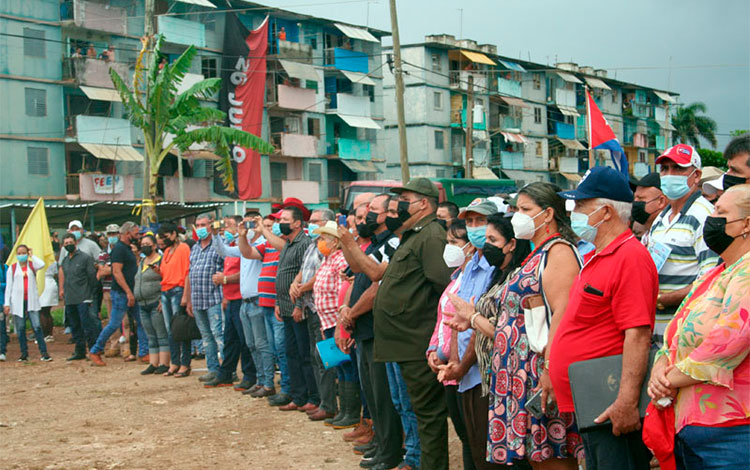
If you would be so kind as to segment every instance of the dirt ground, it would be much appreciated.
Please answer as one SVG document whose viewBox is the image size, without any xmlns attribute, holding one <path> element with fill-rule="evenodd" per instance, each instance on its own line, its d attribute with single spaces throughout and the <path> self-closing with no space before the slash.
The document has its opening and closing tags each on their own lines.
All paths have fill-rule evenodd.
<svg viewBox="0 0 750 470">
<path fill-rule="evenodd" d="M 124 363 L 121 358 L 106 359 L 107 367 L 95 368 L 87 361 L 65 362 L 73 348 L 60 328 L 55 328 L 55 342 L 48 344 L 54 362 L 42 363 L 34 342 L 29 343 L 30 363 L 18 363 L 18 342 L 14 335 L 8 347 L 8 362 L 0 363 L 0 469 L 51 470 L 171 469 L 242 468 L 251 465 L 259 469 L 356 469 L 360 460 L 340 436 L 344 433 L 310 421 L 301 412 L 282 412 L 268 406 L 264 399 L 252 399 L 230 388 L 204 389 L 197 380 L 198 372 L 186 378 L 142 376 L 138 373 L 146 366 L 138 363 Z M 460 443 L 450 427 L 451 469 L 460 469 Z M 194 361 L 193 368 L 205 367 L 205 361 Z"/>
</svg>

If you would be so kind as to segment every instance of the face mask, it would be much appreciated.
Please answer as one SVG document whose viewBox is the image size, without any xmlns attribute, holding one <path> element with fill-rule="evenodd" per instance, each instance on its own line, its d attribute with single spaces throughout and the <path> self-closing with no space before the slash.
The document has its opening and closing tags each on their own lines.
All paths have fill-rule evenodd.
<svg viewBox="0 0 750 470">
<path fill-rule="evenodd" d="M 444 250 L 443 257 L 444 261 L 449 268 L 456 268 L 464 264 L 466 257 L 464 252 L 465 244 L 462 248 L 455 245 L 446 244 Z"/>
<path fill-rule="evenodd" d="M 634 201 L 632 204 L 632 208 L 631 215 L 634 221 L 642 225 L 646 223 L 651 214 L 646 211 L 645 207 L 648 202 L 642 201 Z"/>
<path fill-rule="evenodd" d="M 381 224 L 378 221 L 379 214 L 371 212 L 368 212 L 365 218 L 365 223 L 373 234 Z"/>
<path fill-rule="evenodd" d="M 733 186 L 747 183 L 746 182 L 746 179 L 738 176 L 725 174 L 723 177 L 723 188 L 725 191 Z"/>
<path fill-rule="evenodd" d="M 709 249 L 720 255 L 732 244 L 735 238 L 726 234 L 726 224 L 744 220 L 742 219 L 737 219 L 728 223 L 727 221 L 725 217 L 714 217 L 708 216 L 705 221 L 703 232 L 704 241 Z"/>
<path fill-rule="evenodd" d="M 165 247 L 169 247 L 173 245 L 174 243 L 174 241 L 170 239 L 166 236 L 166 235 L 162 237 L 162 240 L 165 246 Z"/>
<path fill-rule="evenodd" d="M 115 236 L 108 236 L 107 239 L 109 244 L 112 245 L 116 244 L 119 239 L 119 237 Z"/>
<path fill-rule="evenodd" d="M 72 244 L 67 244 L 69 245 L 64 245 L 64 247 L 68 253 L 72 253 L 76 251 L 76 245 Z"/>
<path fill-rule="evenodd" d="M 689 193 L 690 189 L 687 182 L 690 175 L 686 176 L 682 175 L 665 175 L 660 177 L 661 185 L 660 183 L 661 189 L 665 196 L 670 200 L 677 200 Z"/>
<path fill-rule="evenodd" d="M 279 229 L 282 235 L 286 235 L 287 236 L 289 235 L 293 232 L 289 223 L 280 223 L 279 225 Z"/>
<path fill-rule="evenodd" d="M 503 264 L 505 260 L 506 255 L 503 251 L 505 245 L 502 247 L 498 247 L 490 243 L 486 243 L 483 250 L 483 254 L 489 264 L 496 267 L 500 268 Z"/>
<path fill-rule="evenodd" d="M 20 254 L 22 255 L 17 255 L 17 260 L 21 263 L 26 263 L 28 259 L 28 254 Z"/>
<path fill-rule="evenodd" d="M 394 232 L 399 229 L 402 225 L 402 222 L 400 218 L 396 217 L 386 217 L 386 221 L 385 222 L 386 226 L 389 231 Z"/>
<path fill-rule="evenodd" d="M 438 219 L 437 221 L 441 226 L 444 230 L 447 230 L 447 221 L 443 219 Z"/>
<path fill-rule="evenodd" d="M 356 224 L 357 233 L 358 233 L 360 237 L 369 238 L 372 236 L 372 232 L 367 224 L 367 223 Z"/>
<path fill-rule="evenodd" d="M 271 230 L 274 236 L 280 237 L 282 234 L 281 230 L 280 229 L 280 224 L 278 223 L 274 223 Z"/>
<path fill-rule="evenodd" d="M 231 243 L 234 241 L 235 237 L 232 233 L 228 231 L 224 231 L 224 237 L 227 242 L 227 243 Z"/>
<path fill-rule="evenodd" d="M 71 232 L 77 241 L 81 239 L 82 235 L 82 232 L 80 231 L 74 231 L 72 232 Z"/>
<path fill-rule="evenodd" d="M 467 227 L 467 233 L 469 240 L 472 245 L 478 249 L 482 249 L 485 245 L 486 239 L 486 225 L 478 227 Z"/>
<path fill-rule="evenodd" d="M 200 240 L 205 240 L 208 236 L 208 229 L 205 227 L 200 227 L 196 229 L 196 234 Z"/>
<path fill-rule="evenodd" d="M 592 215 L 602 208 L 602 206 L 588 215 L 577 212 L 571 212 L 571 228 L 578 237 L 592 244 L 596 237 L 598 227 L 603 221 L 602 219 L 595 227 L 588 224 L 590 215 Z"/>
<path fill-rule="evenodd" d="M 143 246 L 142 245 L 141 250 L 142 255 L 146 256 L 150 256 L 153 252 L 153 247 L 151 246 Z"/>
<path fill-rule="evenodd" d="M 314 231 L 319 228 L 319 225 L 310 223 L 312 224 L 308 224 L 308 234 L 312 240 L 316 240 L 320 235 L 319 234 L 315 234 Z"/>
<path fill-rule="evenodd" d="M 514 233 L 516 239 L 530 240 L 533 236 L 538 228 L 534 226 L 534 219 L 545 212 L 542 211 L 533 217 L 527 215 L 516 211 L 511 219 L 511 223 L 513 227 Z"/>
<path fill-rule="evenodd" d="M 328 257 L 331 253 L 331 249 L 330 249 L 325 241 L 321 239 L 322 240 L 318 240 L 317 245 L 318 249 L 323 256 Z"/>
</svg>

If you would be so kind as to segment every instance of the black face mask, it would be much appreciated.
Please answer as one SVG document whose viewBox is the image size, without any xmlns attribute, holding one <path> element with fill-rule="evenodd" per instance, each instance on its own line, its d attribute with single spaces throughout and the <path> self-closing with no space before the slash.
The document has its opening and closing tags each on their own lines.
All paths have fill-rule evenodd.
<svg viewBox="0 0 750 470">
<path fill-rule="evenodd" d="M 647 203 L 644 201 L 634 201 L 632 204 L 632 209 L 631 214 L 634 221 L 642 225 L 646 223 L 651 215 L 651 214 L 646 211 L 645 207 Z"/>
<path fill-rule="evenodd" d="M 724 192 L 733 186 L 747 183 L 746 182 L 746 179 L 738 176 L 725 174 L 723 177 L 723 186 Z"/>
<path fill-rule="evenodd" d="M 68 253 L 72 253 L 76 251 L 76 245 L 74 244 L 67 244 L 69 245 L 64 245 L 64 247 Z"/>
<path fill-rule="evenodd" d="M 375 213 L 371 212 L 368 212 L 365 218 L 365 223 L 373 234 L 381 224 L 377 220 L 380 214 Z"/>
<path fill-rule="evenodd" d="M 396 217 L 386 217 L 385 224 L 388 230 L 392 232 L 394 232 L 400 228 L 402 226 L 402 222 L 400 218 Z"/>
<path fill-rule="evenodd" d="M 280 223 L 279 226 L 280 232 L 284 235 L 289 235 L 293 232 L 289 223 Z"/>
<path fill-rule="evenodd" d="M 162 239 L 163 242 L 165 247 L 171 247 L 174 243 L 174 241 L 170 239 L 166 236 L 162 237 Z"/>
<path fill-rule="evenodd" d="M 482 250 L 484 256 L 489 264 L 498 268 L 500 268 L 504 262 L 506 254 L 503 251 L 504 246 L 501 248 L 491 244 L 489 242 L 484 245 Z"/>
<path fill-rule="evenodd" d="M 360 224 L 356 224 L 356 226 L 357 232 L 360 237 L 369 238 L 371 237 L 372 233 L 369 227 L 366 223 L 362 223 Z"/>
<path fill-rule="evenodd" d="M 720 255 L 731 245 L 735 238 L 726 234 L 725 230 L 727 223 L 726 217 L 714 217 L 708 216 L 705 221 L 703 232 L 704 241 L 709 249 Z M 729 223 L 737 222 L 743 219 L 737 219 Z"/>
<path fill-rule="evenodd" d="M 151 246 L 142 246 L 141 248 L 141 252 L 146 256 L 150 256 L 153 252 L 153 247 Z"/>
</svg>

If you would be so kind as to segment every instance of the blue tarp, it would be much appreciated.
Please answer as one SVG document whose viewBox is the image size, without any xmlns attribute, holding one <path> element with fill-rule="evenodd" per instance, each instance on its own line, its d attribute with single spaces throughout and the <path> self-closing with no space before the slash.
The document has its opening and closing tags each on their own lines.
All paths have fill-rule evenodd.
<svg viewBox="0 0 750 470">
<path fill-rule="evenodd" d="M 500 63 L 508 69 L 520 72 L 526 72 L 526 71 L 521 65 L 511 61 L 503 60 L 499 60 Z"/>
</svg>

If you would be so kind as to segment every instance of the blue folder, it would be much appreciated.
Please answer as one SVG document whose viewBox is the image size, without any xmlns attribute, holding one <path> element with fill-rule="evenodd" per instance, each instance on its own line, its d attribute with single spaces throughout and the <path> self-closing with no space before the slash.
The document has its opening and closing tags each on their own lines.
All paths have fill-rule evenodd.
<svg viewBox="0 0 750 470">
<path fill-rule="evenodd" d="M 325 368 L 328 369 L 341 365 L 343 363 L 351 360 L 350 355 L 346 354 L 339 349 L 335 342 L 335 338 L 330 338 L 316 343 L 316 347 Z"/>
</svg>

